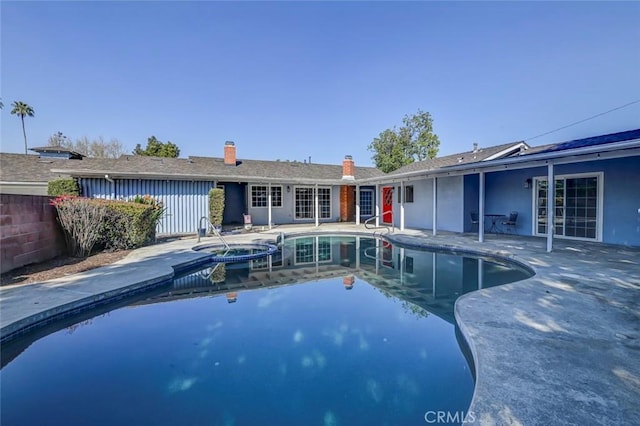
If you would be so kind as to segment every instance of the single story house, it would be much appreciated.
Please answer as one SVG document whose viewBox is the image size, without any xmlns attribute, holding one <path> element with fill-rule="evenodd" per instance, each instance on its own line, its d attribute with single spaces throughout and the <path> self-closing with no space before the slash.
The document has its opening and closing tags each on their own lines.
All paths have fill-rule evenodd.
<svg viewBox="0 0 640 426">
<path fill-rule="evenodd" d="M 61 177 L 77 177 L 83 196 L 112 199 L 125 199 L 147 194 L 161 201 L 167 211 L 158 228 L 158 234 L 173 234 L 196 233 L 201 217 L 208 217 L 208 193 L 211 188 L 225 188 L 225 206 L 223 225 L 244 225 L 244 215 L 250 215 L 253 225 L 269 227 L 277 224 L 355 221 L 356 205 L 360 206 L 358 221 L 374 216 L 375 207 L 374 186 L 362 186 L 357 204 L 353 183 L 358 179 L 384 175 L 374 167 L 356 167 L 350 155 L 345 157 L 342 165 L 327 165 L 308 162 L 269 161 L 238 159 L 234 142 L 225 142 L 223 158 L 198 157 L 170 158 L 124 155 L 116 159 L 89 158 L 58 147 L 32 148 L 40 155 L 1 154 L 0 191 L 13 190 L 28 194 L 46 194 L 46 181 Z"/>
<path fill-rule="evenodd" d="M 518 214 L 512 230 L 518 234 L 547 237 L 547 248 L 551 250 L 553 238 L 565 238 L 634 246 L 640 246 L 640 129 L 535 147 L 520 143 L 483 149 L 475 148 L 469 152 L 413 163 L 382 177 L 366 178 L 358 181 L 360 185 L 375 184 L 382 201 L 377 213 L 382 224 L 420 229 L 465 232 L 475 230 L 471 218 L 477 214 L 481 225 L 484 219 L 502 216 L 501 223 L 513 212 Z M 486 227 L 478 226 L 479 239 L 483 240 Z"/>
<path fill-rule="evenodd" d="M 42 191 L 47 180 L 64 176 L 77 178 L 85 196 L 116 199 L 148 194 L 162 201 L 167 212 L 159 226 L 158 234 L 196 233 L 200 217 L 208 215 L 208 191 L 214 187 L 225 187 L 225 209 L 223 225 L 243 224 L 243 215 L 250 215 L 253 225 L 269 227 L 275 224 L 335 222 L 340 221 L 360 223 L 371 218 L 379 226 L 458 232 L 477 232 L 481 242 L 485 234 L 485 217 L 488 229 L 500 228 L 512 212 L 518 214 L 508 230 L 523 235 L 547 237 L 548 250 L 552 250 L 553 238 L 568 238 L 640 247 L 640 129 L 617 133 L 534 147 L 518 142 L 483 148 L 476 145 L 470 151 L 413 163 L 388 174 L 371 167 L 356 167 L 351 156 L 345 156 L 341 166 L 299 162 L 238 159 L 234 142 L 225 142 L 223 157 L 162 158 L 124 155 L 117 159 L 86 158 L 80 154 L 54 147 L 34 148 L 40 155 L 0 154 L 0 191 Z"/>
</svg>

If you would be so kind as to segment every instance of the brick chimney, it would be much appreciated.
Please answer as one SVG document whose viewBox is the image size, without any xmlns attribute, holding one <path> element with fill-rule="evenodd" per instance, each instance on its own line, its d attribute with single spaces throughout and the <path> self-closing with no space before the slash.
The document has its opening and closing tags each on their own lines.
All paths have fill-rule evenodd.
<svg viewBox="0 0 640 426">
<path fill-rule="evenodd" d="M 232 141 L 227 141 L 225 142 L 224 151 L 224 163 L 225 165 L 229 165 L 236 166 L 237 162 L 236 161 L 236 150 L 235 143 Z"/>
<path fill-rule="evenodd" d="M 345 180 L 355 180 L 355 167 L 354 162 L 351 155 L 345 155 L 345 157 L 343 161 L 343 174 L 342 179 Z"/>
</svg>

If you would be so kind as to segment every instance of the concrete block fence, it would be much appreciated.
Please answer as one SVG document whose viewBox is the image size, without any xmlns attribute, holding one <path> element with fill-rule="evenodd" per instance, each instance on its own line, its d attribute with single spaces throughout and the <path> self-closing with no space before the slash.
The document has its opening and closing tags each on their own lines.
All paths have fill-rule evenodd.
<svg viewBox="0 0 640 426">
<path fill-rule="evenodd" d="M 45 261 L 56 257 L 64 253 L 66 249 L 64 237 L 57 219 L 56 209 L 50 205 L 50 197 L 44 196 L 5 194 L 0 194 L 0 272 L 4 273 L 16 268 L 30 264 Z"/>
</svg>

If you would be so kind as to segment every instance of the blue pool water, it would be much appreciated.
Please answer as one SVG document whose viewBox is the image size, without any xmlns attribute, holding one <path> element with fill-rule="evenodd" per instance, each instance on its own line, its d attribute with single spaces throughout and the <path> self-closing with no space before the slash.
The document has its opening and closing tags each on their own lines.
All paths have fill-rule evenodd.
<svg viewBox="0 0 640 426">
<path fill-rule="evenodd" d="M 2 425 L 64 424 L 243 425 L 372 425 L 424 424 L 425 413 L 432 411 L 464 412 L 468 408 L 473 390 L 473 377 L 455 335 L 452 302 L 463 292 L 525 278 L 528 272 L 499 262 L 406 249 L 361 237 L 312 237 L 289 240 L 278 255 L 241 264 L 213 265 L 176 279 L 174 283 L 128 305 L 84 320 L 35 341 L 0 370 Z"/>
</svg>

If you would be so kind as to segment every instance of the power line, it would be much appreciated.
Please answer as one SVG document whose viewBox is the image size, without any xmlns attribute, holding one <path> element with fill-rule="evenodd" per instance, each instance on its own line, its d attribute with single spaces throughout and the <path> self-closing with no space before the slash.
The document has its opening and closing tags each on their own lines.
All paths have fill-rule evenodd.
<svg viewBox="0 0 640 426">
<path fill-rule="evenodd" d="M 587 121 L 598 117 L 612 112 L 629 106 L 638 103 L 640 103 L 640 99 L 639 99 L 623 105 L 601 113 L 595 115 L 575 122 L 547 132 L 525 139 L 524 141 L 528 141 L 559 131 L 567 128 Z"/>
</svg>

